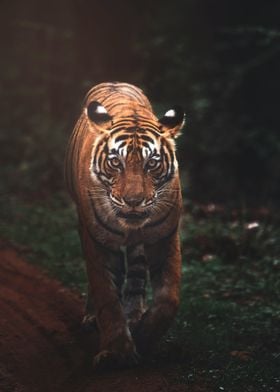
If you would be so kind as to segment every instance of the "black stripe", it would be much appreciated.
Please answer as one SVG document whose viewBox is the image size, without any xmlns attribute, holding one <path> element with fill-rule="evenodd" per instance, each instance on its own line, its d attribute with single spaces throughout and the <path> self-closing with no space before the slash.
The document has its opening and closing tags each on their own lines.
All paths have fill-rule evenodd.
<svg viewBox="0 0 280 392">
<path fill-rule="evenodd" d="M 96 164 L 98 156 L 98 155 L 100 152 L 101 148 L 102 148 L 104 143 L 106 143 L 108 138 L 102 138 L 104 139 L 100 140 L 95 149 L 94 154 L 93 163 Z"/>
<path fill-rule="evenodd" d="M 111 187 L 111 181 L 110 183 L 111 178 L 106 176 L 104 173 L 95 173 L 100 182 L 104 185 L 107 186 Z M 106 179 L 103 179 L 102 176 L 106 177 Z"/>
<path fill-rule="evenodd" d="M 147 275 L 146 273 L 146 269 L 143 265 L 143 267 L 140 271 L 140 269 L 134 270 L 129 269 L 129 270 L 127 274 L 127 278 L 128 278 L 145 279 Z"/>
<path fill-rule="evenodd" d="M 102 148 L 102 151 L 98 154 L 100 155 L 96 155 L 98 167 L 99 167 L 99 172 L 102 172 L 103 166 L 103 159 L 104 151 Z"/>
<path fill-rule="evenodd" d="M 111 137 L 117 133 L 121 131 L 129 132 L 131 133 L 135 131 L 128 128 L 125 127 L 127 126 L 121 126 L 123 125 L 115 127 L 114 127 L 112 131 L 111 130 L 110 135 Z"/>
<path fill-rule="evenodd" d="M 121 148 L 125 146 L 126 145 L 126 141 L 123 141 L 119 146 L 118 148 L 120 149 Z"/>
<path fill-rule="evenodd" d="M 131 121 L 127 120 L 120 120 L 113 124 L 112 128 L 110 132 L 110 136 L 112 136 L 116 133 L 122 131 L 128 132 L 131 133 L 138 132 L 136 133 L 141 133 L 141 138 L 148 132 L 152 134 L 156 139 L 159 139 L 161 136 L 159 132 L 156 127 L 150 128 L 145 128 L 142 123 L 140 128 L 140 126 L 131 125 Z"/>
<path fill-rule="evenodd" d="M 145 288 L 141 289 L 138 289 L 130 288 L 129 287 L 125 289 L 125 295 L 127 296 L 131 296 L 131 295 L 135 296 L 139 295 L 144 296 L 146 291 L 145 292 Z"/>
<path fill-rule="evenodd" d="M 149 136 L 145 135 L 141 135 L 141 139 L 149 142 L 154 143 L 154 139 Z"/>
<path fill-rule="evenodd" d="M 142 146 L 146 147 L 147 148 L 151 151 L 153 150 L 150 148 L 150 147 L 149 143 L 148 143 L 144 141 L 142 141 Z"/>
<path fill-rule="evenodd" d="M 163 173 L 160 177 L 161 181 L 166 180 L 168 179 L 168 177 L 169 168 L 171 168 L 171 165 L 170 160 L 167 154 L 164 151 L 163 156 Z"/>
<path fill-rule="evenodd" d="M 129 260 L 128 261 L 129 265 L 131 266 L 139 264 L 142 265 L 146 262 L 146 258 L 144 254 L 141 254 L 137 256 L 133 257 L 134 250 L 134 246 L 132 250 L 131 251 L 129 246 L 127 249 L 127 256 Z"/>
<path fill-rule="evenodd" d="M 157 139 L 161 136 L 157 130 L 156 131 L 156 127 L 155 129 L 151 129 L 147 128 L 149 129 L 142 129 L 138 130 L 141 132 L 145 132 L 143 133 L 148 132 L 150 133 Z"/>
<path fill-rule="evenodd" d="M 139 130 L 139 126 L 132 125 L 134 126 L 130 126 L 126 128 L 126 131 L 133 133 L 137 132 Z"/>
<path fill-rule="evenodd" d="M 169 153 L 171 161 L 171 175 L 173 176 L 175 170 L 174 169 L 174 152 L 171 148 L 170 146 L 167 142 L 163 143 L 165 144 L 165 146 L 167 149 Z"/>
<path fill-rule="evenodd" d="M 116 143 L 120 141 L 125 140 L 130 137 L 132 136 L 129 134 L 123 134 L 121 135 L 116 137 L 115 140 Z"/>
</svg>

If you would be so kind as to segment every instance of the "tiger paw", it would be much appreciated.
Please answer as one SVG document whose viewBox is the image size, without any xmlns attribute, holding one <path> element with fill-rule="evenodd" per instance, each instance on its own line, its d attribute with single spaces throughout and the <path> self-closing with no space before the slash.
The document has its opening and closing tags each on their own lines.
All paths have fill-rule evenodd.
<svg viewBox="0 0 280 392">
<path fill-rule="evenodd" d="M 95 332 L 98 330 L 96 318 L 95 316 L 90 314 L 86 314 L 83 319 L 81 325 L 81 327 L 82 331 L 87 332 Z"/>
<path fill-rule="evenodd" d="M 140 362 L 140 357 L 138 353 L 134 350 L 130 352 L 116 352 L 107 350 L 103 350 L 94 357 L 93 364 L 93 368 L 98 371 L 114 369 L 131 368 L 136 366 Z"/>
</svg>

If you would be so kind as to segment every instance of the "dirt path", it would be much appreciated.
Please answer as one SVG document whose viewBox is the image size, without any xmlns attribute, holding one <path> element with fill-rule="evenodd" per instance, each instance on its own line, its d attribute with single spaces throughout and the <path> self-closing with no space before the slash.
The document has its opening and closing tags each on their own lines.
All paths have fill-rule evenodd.
<svg viewBox="0 0 280 392">
<path fill-rule="evenodd" d="M 123 392 L 162 392 L 175 392 L 190 391 L 185 385 L 172 384 L 164 377 L 166 373 L 164 369 L 139 368 L 132 370 L 94 374 L 90 365 L 96 343 L 93 336 L 86 336 L 80 330 L 80 321 L 82 316 L 83 302 L 79 295 L 65 288 L 58 282 L 50 278 L 33 266 L 25 262 L 15 250 L 3 246 L 0 250 L 0 392 L 65 392 Z M 203 392 L 206 390 L 197 385 L 191 391 Z"/>
</svg>

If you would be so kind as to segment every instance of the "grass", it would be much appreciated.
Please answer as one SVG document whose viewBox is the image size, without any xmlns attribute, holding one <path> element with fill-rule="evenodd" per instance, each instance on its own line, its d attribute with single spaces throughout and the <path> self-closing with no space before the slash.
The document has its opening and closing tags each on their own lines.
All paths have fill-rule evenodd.
<svg viewBox="0 0 280 392">
<path fill-rule="evenodd" d="M 192 384 L 201 379 L 215 391 L 277 391 L 280 385 L 279 362 L 279 331 L 280 309 L 279 305 L 280 283 L 279 277 L 280 257 L 279 246 L 280 234 L 277 222 L 271 222 L 270 216 L 263 217 L 256 222 L 252 222 L 252 213 L 244 212 L 237 216 L 224 211 L 215 211 L 201 216 L 201 211 L 194 211 L 184 216 L 183 233 L 183 250 L 188 261 L 185 261 L 181 309 L 171 335 L 173 358 L 179 360 L 178 371 L 182 382 Z"/>
<path fill-rule="evenodd" d="M 26 253 L 31 262 L 38 265 L 46 270 L 53 276 L 58 278 L 66 285 L 70 287 L 77 288 L 81 291 L 85 291 L 86 285 L 86 280 L 84 262 L 82 258 L 77 228 L 75 209 L 65 197 L 59 194 L 56 197 L 44 202 L 24 202 L 15 198 L 9 199 L 3 209 L 2 218 L 0 225 L 0 236 L 10 242 L 22 251 Z"/>
<path fill-rule="evenodd" d="M 280 258 L 280 231 L 276 217 L 268 210 L 246 211 L 238 211 L 212 206 L 187 205 L 182 221 L 183 279 L 180 312 L 166 340 L 160 346 L 152 361 L 160 366 L 172 363 L 172 370 L 168 376 L 183 384 L 192 385 L 203 382 L 209 390 L 226 391 L 276 391 L 280 387 L 279 360 L 279 329 L 280 309 L 279 304 L 280 282 L 279 278 Z M 86 288 L 86 278 L 77 231 L 75 210 L 64 194 L 59 193 L 42 201 L 24 202 L 16 197 L 7 199 L 2 207 L 2 217 L 0 227 L 0 236 L 18 246 L 32 262 L 47 270 L 66 285 L 84 292 Z"/>
</svg>

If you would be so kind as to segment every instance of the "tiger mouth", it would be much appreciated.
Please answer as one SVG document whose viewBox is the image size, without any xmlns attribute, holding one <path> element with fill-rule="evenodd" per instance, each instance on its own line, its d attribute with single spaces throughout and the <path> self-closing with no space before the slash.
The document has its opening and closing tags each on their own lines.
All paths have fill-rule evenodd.
<svg viewBox="0 0 280 392">
<path fill-rule="evenodd" d="M 137 212 L 139 211 L 124 212 L 120 211 L 116 214 L 120 217 L 130 221 L 139 221 L 144 219 L 147 218 L 148 215 L 147 212 Z"/>
</svg>

